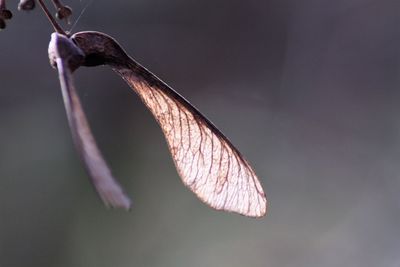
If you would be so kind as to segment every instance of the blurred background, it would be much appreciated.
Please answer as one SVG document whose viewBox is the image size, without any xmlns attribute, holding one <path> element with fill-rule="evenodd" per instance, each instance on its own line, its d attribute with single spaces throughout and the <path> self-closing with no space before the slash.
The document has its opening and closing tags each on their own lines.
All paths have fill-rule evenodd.
<svg viewBox="0 0 400 267">
<path fill-rule="evenodd" d="M 259 220 L 212 210 L 200 202 L 180 181 L 160 129 L 146 108 L 124 82 L 106 67 L 82 68 L 75 73 L 76 84 L 98 143 L 115 174 L 133 200 L 132 212 L 105 209 L 91 185 L 72 143 L 56 72 L 48 64 L 47 47 L 52 29 L 38 7 L 30 13 L 17 12 L 17 0 L 6 3 L 15 15 L 0 37 L 0 267 L 71 266 L 77 267 L 134 266 L 297 266 L 364 266 L 400 267 L 400 117 L 400 27 L 400 2 L 396 0 L 314 0 L 292 1 L 285 0 L 165 1 L 147 0 L 119 1 L 92 1 L 73 30 L 100 30 L 116 38 L 129 54 L 186 97 L 223 131 L 250 161 L 262 180 L 270 204 L 268 216 Z M 74 10 L 74 20 L 89 1 L 66 1 Z"/>
</svg>

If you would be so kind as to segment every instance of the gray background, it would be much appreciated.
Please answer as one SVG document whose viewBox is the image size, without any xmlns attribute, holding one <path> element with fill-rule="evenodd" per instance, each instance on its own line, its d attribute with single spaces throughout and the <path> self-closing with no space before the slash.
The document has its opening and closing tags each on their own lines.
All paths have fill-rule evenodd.
<svg viewBox="0 0 400 267">
<path fill-rule="evenodd" d="M 345 0 L 191 1 L 189 0 L 115 1 L 93 1 L 74 30 L 99 30 L 114 36 L 132 56 L 159 76 L 192 102 L 224 132 L 250 161 L 261 178 L 270 203 L 268 216 L 258 220 L 212 210 L 203 204 L 180 182 L 159 127 L 139 99 L 115 74 L 105 67 L 83 68 L 76 73 L 76 82 L 96 138 L 114 172 L 133 200 L 133 211 L 106 210 L 96 195 L 74 149 L 67 123 L 56 73 L 48 64 L 47 49 L 51 28 L 39 8 L 28 14 L 16 11 L 16 0 L 7 3 L 15 14 L 0 38 L 0 266 L 72 266 L 76 267 L 107 266 L 306 266 L 371 266 L 400 267 L 400 172 L 399 105 L 400 66 L 400 1 Z M 76 18 L 86 1 L 64 1 L 74 8 Z"/>
</svg>

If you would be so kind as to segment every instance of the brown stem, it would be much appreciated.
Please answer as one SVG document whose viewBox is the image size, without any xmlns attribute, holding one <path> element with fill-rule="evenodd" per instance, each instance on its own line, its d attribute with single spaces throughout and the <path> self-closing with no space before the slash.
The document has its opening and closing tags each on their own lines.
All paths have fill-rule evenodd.
<svg viewBox="0 0 400 267">
<path fill-rule="evenodd" d="M 50 13 L 46 6 L 43 2 L 42 0 L 38 0 L 41 7 L 44 12 L 51 23 L 56 32 L 57 32 L 63 35 L 67 36 L 67 34 L 65 32 Z"/>
</svg>

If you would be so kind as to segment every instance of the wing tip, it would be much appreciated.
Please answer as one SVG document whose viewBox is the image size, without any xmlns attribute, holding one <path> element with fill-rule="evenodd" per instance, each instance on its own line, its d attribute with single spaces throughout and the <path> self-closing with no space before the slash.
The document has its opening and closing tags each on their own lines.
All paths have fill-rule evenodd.
<svg viewBox="0 0 400 267">
<path fill-rule="evenodd" d="M 243 211 L 237 208 L 236 208 L 216 207 L 211 205 L 211 204 L 202 200 L 202 201 L 216 210 L 221 211 L 229 212 L 230 213 L 234 213 L 243 216 L 257 219 L 262 218 L 266 216 L 268 212 L 267 213 L 268 208 L 267 204 L 259 209 L 250 211 Z"/>
<path fill-rule="evenodd" d="M 235 213 L 244 216 L 254 218 L 261 218 L 267 216 L 268 206 L 268 202 L 266 198 L 265 194 L 262 190 L 257 197 L 246 203 L 246 208 L 243 201 L 240 201 L 234 205 L 229 205 L 225 202 L 221 202 L 215 198 L 211 197 L 207 194 L 202 193 L 197 190 L 189 185 L 185 183 L 186 186 L 205 204 L 214 209 L 219 211 L 223 211 L 231 213 Z"/>
<path fill-rule="evenodd" d="M 130 199 L 122 190 L 118 185 L 117 187 L 103 188 L 102 189 L 98 188 L 97 189 L 99 195 L 101 199 L 107 208 L 119 208 L 124 209 L 128 211 L 130 210 L 132 205 L 132 201 Z"/>
<path fill-rule="evenodd" d="M 111 199 L 107 197 L 107 199 L 103 198 L 102 199 L 102 200 L 107 208 L 118 209 L 125 209 L 123 210 L 129 211 L 131 210 L 132 204 L 130 199 L 126 197 L 122 198 L 119 198 Z"/>
</svg>

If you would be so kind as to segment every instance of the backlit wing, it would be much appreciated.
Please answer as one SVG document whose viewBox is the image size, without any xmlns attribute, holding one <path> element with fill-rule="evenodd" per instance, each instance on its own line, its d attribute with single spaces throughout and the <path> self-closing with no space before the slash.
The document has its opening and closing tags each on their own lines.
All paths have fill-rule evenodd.
<svg viewBox="0 0 400 267">
<path fill-rule="evenodd" d="M 166 139 L 176 167 L 184 183 L 203 201 L 216 209 L 236 212 L 243 215 L 254 217 L 260 217 L 266 214 L 267 201 L 260 182 L 252 168 L 239 152 L 230 142 L 215 126 L 187 101 L 172 89 L 144 68 L 133 62 L 130 67 L 113 67 L 116 72 L 132 87 L 152 113 L 161 127 Z"/>
</svg>

